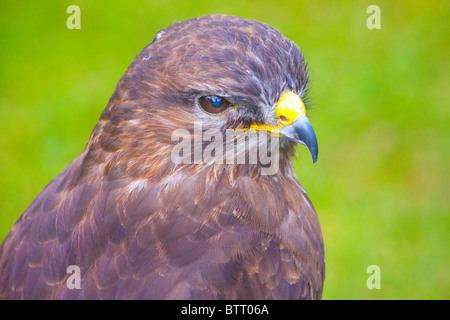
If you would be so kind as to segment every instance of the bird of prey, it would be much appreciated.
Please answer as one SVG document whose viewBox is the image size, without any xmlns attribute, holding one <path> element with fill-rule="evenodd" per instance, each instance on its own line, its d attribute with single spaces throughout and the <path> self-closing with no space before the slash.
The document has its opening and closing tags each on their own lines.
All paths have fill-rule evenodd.
<svg viewBox="0 0 450 320">
<path fill-rule="evenodd" d="M 308 87 L 307 65 L 298 46 L 273 28 L 261 22 L 225 15 L 209 15 L 176 23 L 157 33 L 153 41 L 140 52 L 120 79 L 83 152 L 43 189 L 16 222 L 0 247 L 0 299 L 321 299 L 325 272 L 322 233 L 316 212 L 297 178 L 291 160 L 298 142 L 308 148 L 315 163 L 318 153 L 316 136 L 305 114 L 305 104 Z M 262 172 L 271 165 L 261 157 L 252 157 L 264 143 L 278 147 L 268 150 L 276 164 L 271 172 Z M 239 163 L 236 158 L 243 150 L 248 152 Z M 247 135 L 237 144 L 240 135 Z"/>
</svg>

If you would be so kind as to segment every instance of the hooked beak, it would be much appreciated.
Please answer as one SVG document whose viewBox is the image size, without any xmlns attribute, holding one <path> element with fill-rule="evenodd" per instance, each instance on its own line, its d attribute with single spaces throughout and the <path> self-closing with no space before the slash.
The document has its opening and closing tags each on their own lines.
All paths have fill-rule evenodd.
<svg viewBox="0 0 450 320">
<path fill-rule="evenodd" d="M 318 145 L 315 133 L 309 121 L 306 116 L 306 112 L 304 104 L 300 97 L 295 93 L 291 91 L 285 91 L 280 98 L 275 109 L 279 125 L 275 126 L 271 126 L 266 124 L 252 124 L 249 129 L 262 130 L 266 130 L 280 135 L 289 140 L 305 145 L 308 149 L 312 157 L 313 163 L 317 162 L 318 154 Z"/>
<path fill-rule="evenodd" d="M 282 127 L 279 132 L 279 134 L 289 140 L 299 143 L 306 146 L 311 154 L 313 163 L 317 162 L 318 154 L 318 145 L 315 133 L 308 119 L 304 116 L 299 116 L 292 124 Z"/>
<path fill-rule="evenodd" d="M 286 91 L 281 97 L 276 106 L 276 113 L 277 117 L 281 122 L 280 135 L 287 139 L 301 144 L 306 146 L 311 154 L 313 163 L 317 162 L 318 154 L 318 145 L 315 133 L 309 121 L 306 116 L 305 107 L 303 102 L 298 95 L 290 91 Z"/>
</svg>

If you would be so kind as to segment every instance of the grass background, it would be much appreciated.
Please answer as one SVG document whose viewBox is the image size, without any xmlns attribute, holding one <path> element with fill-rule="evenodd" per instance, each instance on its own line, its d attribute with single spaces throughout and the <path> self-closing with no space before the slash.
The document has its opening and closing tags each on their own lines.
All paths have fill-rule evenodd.
<svg viewBox="0 0 450 320">
<path fill-rule="evenodd" d="M 326 253 L 327 270 L 324 299 L 450 299 L 449 203 L 450 179 L 449 27 L 450 5 L 448 1 L 316 1 L 138 1 L 35 1 L 31 3 L 3 0 L 0 8 L 0 241 L 5 237 L 10 227 L 42 188 L 80 153 L 121 75 L 140 50 L 152 40 L 157 31 L 177 21 L 211 13 L 224 13 L 257 20 L 270 24 L 298 44 L 308 60 L 312 74 L 312 96 L 315 106 L 309 117 L 319 138 L 320 154 L 317 164 L 313 165 L 305 148 L 300 148 L 295 162 L 297 173 L 315 206 L 322 224 Z M 81 7 L 81 30 L 66 29 L 66 7 L 75 3 Z M 381 9 L 381 30 L 368 30 L 366 7 L 376 3 Z M 368 290 L 366 267 L 374 264 L 381 268 L 381 290 Z"/>
</svg>

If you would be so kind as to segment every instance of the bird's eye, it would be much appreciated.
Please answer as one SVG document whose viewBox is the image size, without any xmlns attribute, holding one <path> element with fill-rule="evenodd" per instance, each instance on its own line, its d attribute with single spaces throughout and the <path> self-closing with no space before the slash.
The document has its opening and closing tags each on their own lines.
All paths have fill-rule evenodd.
<svg viewBox="0 0 450 320">
<path fill-rule="evenodd" d="M 222 97 L 216 96 L 203 96 L 198 99 L 199 106 L 205 111 L 208 113 L 213 114 L 218 114 L 222 113 L 228 109 L 228 108 L 233 105 L 226 99 Z"/>
</svg>

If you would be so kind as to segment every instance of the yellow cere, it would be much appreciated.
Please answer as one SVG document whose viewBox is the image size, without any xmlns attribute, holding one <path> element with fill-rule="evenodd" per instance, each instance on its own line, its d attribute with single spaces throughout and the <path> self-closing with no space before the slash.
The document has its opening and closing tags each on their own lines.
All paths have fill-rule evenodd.
<svg viewBox="0 0 450 320">
<path fill-rule="evenodd" d="M 251 124 L 250 129 L 259 130 L 266 130 L 277 134 L 281 127 L 291 124 L 300 116 L 305 116 L 305 107 L 303 102 L 297 94 L 291 91 L 285 91 L 277 103 L 276 110 L 276 115 L 279 121 L 280 125 L 274 126 L 269 125 L 265 124 Z"/>
<path fill-rule="evenodd" d="M 297 117 L 306 115 L 304 103 L 297 94 L 291 91 L 285 91 L 279 100 L 276 107 L 276 116 L 281 122 L 283 126 L 291 124 L 297 119 Z"/>
</svg>

